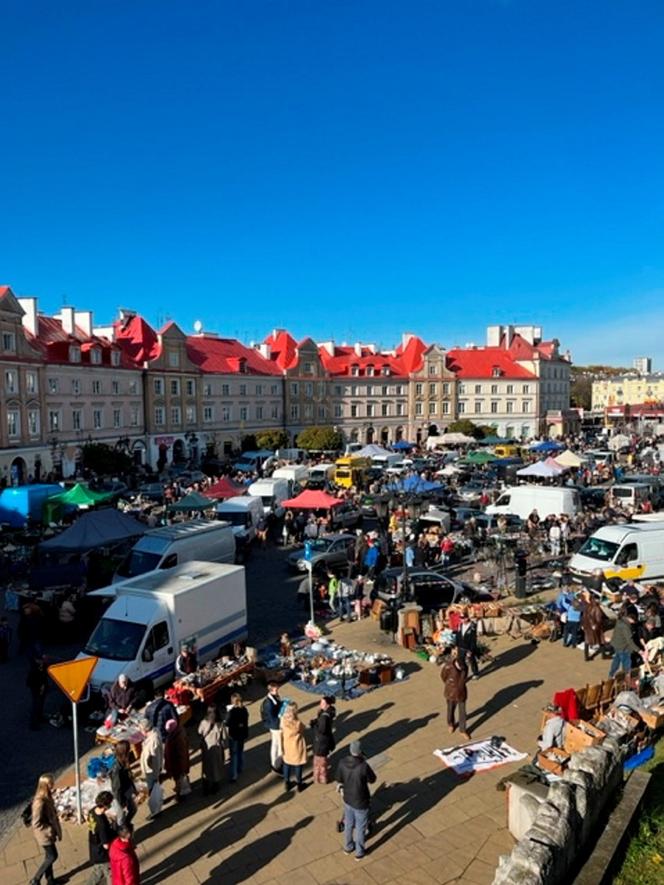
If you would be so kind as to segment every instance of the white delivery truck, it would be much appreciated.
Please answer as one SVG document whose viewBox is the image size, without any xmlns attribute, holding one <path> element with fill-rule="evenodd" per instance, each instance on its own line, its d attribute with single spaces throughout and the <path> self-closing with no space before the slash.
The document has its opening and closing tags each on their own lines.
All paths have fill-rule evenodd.
<svg viewBox="0 0 664 885">
<path fill-rule="evenodd" d="M 256 528 L 260 519 L 264 516 L 264 507 L 260 497 L 245 495 L 231 497 L 217 505 L 218 518 L 231 524 L 237 548 L 245 548 L 256 538 Z"/>
<path fill-rule="evenodd" d="M 115 597 L 97 625 L 80 656 L 97 656 L 99 660 L 91 679 L 91 690 L 96 691 L 109 688 L 122 672 L 136 683 L 140 690 L 149 695 L 153 687 L 172 681 L 176 658 L 184 642 L 196 645 L 199 664 L 215 658 L 224 646 L 247 637 L 247 616 L 245 570 L 242 566 L 196 561 L 191 561 L 166 571 L 157 570 L 94 592 L 88 595 Z"/>
<path fill-rule="evenodd" d="M 388 468 L 396 467 L 402 463 L 404 459 L 403 454 L 397 453 L 386 453 L 388 454 L 374 456 L 371 460 L 372 466 L 376 468 L 385 470 Z"/>
<path fill-rule="evenodd" d="M 288 481 L 285 479 L 270 477 L 272 478 L 259 480 L 248 487 L 248 493 L 250 496 L 259 497 L 263 504 L 263 509 L 266 516 L 272 514 L 279 519 L 284 513 L 284 508 L 282 502 L 290 497 Z"/>
<path fill-rule="evenodd" d="M 294 495 L 298 488 L 304 486 L 308 477 L 308 467 L 302 464 L 289 464 L 275 469 L 272 475 L 272 479 L 283 479 L 288 481 L 289 487 L 289 496 Z"/>
<path fill-rule="evenodd" d="M 577 553 L 572 556 L 569 565 L 573 576 L 579 580 L 590 575 L 600 569 L 606 578 L 619 578 L 625 580 L 636 580 L 664 578 L 664 522 L 660 516 L 660 522 L 643 522 L 632 524 L 620 524 L 603 526 L 587 539 Z"/>
<path fill-rule="evenodd" d="M 113 584 L 158 569 L 168 569 L 187 561 L 194 560 L 227 563 L 234 563 L 236 556 L 236 545 L 232 527 L 229 523 L 199 519 L 175 525 L 161 527 L 148 531 L 139 539 L 115 572 Z"/>
<path fill-rule="evenodd" d="M 336 466 L 334 463 L 325 462 L 314 465 L 308 469 L 307 488 L 318 490 L 319 489 L 325 490 L 334 481 L 336 470 Z"/>
<path fill-rule="evenodd" d="M 580 499 L 577 490 L 563 487 L 552 487 L 533 485 L 529 484 L 505 488 L 494 504 L 487 505 L 485 509 L 487 514 L 510 514 L 518 516 L 525 521 L 534 509 L 541 518 L 562 515 L 575 516 L 581 509 Z"/>
</svg>

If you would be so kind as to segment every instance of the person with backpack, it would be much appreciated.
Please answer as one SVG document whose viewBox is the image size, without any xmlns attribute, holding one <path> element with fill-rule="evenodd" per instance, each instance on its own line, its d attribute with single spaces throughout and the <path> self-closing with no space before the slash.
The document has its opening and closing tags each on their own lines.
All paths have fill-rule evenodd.
<svg viewBox="0 0 664 885">
<path fill-rule="evenodd" d="M 62 830 L 53 798 L 54 778 L 52 774 L 42 774 L 39 778 L 37 788 L 32 802 L 30 819 L 33 834 L 37 842 L 44 852 L 44 860 L 30 881 L 30 885 L 38 885 L 44 876 L 47 884 L 54 883 L 53 867 L 58 857 L 56 842 L 62 840 Z"/>
<path fill-rule="evenodd" d="M 107 814 L 113 803 L 113 794 L 108 791 L 102 791 L 96 797 L 95 806 L 88 815 L 89 856 L 92 869 L 87 881 L 87 885 L 107 885 L 110 879 L 109 856 L 109 848 L 116 836 L 116 827 Z"/>
<path fill-rule="evenodd" d="M 279 687 L 275 682 L 270 682 L 267 687 L 268 692 L 261 706 L 261 719 L 264 726 L 270 733 L 270 760 L 273 770 L 279 772 L 279 763 L 283 755 L 281 728 L 280 718 L 279 715 L 282 703 L 279 693 Z"/>
</svg>

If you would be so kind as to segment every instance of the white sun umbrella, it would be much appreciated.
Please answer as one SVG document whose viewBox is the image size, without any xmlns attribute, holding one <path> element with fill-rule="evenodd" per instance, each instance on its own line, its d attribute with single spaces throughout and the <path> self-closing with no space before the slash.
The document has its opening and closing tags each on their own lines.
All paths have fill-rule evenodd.
<svg viewBox="0 0 664 885">
<path fill-rule="evenodd" d="M 583 459 L 569 449 L 567 449 L 559 455 L 554 458 L 555 462 L 561 466 L 565 467 L 574 468 L 582 466 L 583 462 Z"/>
</svg>

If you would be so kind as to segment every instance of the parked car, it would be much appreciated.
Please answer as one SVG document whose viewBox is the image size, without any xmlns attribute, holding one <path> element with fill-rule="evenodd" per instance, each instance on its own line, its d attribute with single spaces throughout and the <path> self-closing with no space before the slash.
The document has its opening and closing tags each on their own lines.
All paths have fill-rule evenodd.
<svg viewBox="0 0 664 885">
<path fill-rule="evenodd" d="M 483 514 L 483 511 L 477 508 L 466 506 L 455 506 L 451 508 L 452 522 L 452 528 L 453 530 L 462 528 L 465 523 L 472 517 L 478 518 L 477 517 Z"/>
<path fill-rule="evenodd" d="M 322 536 L 310 542 L 311 548 L 311 561 L 313 569 L 333 568 L 346 565 L 352 553 L 355 543 L 355 536 L 347 533 L 339 533 Z M 303 547 L 288 556 L 288 566 L 300 572 L 305 572 L 307 568 L 307 561 L 305 557 L 305 548 Z"/>
<path fill-rule="evenodd" d="M 461 487 L 457 491 L 457 497 L 461 502 L 469 503 L 478 503 L 482 495 L 487 489 L 487 485 L 480 481 L 475 480 L 468 483 Z"/>
<path fill-rule="evenodd" d="M 491 594 L 442 573 L 435 569 L 412 568 L 408 570 L 408 580 L 411 593 L 415 601 L 426 612 L 436 611 L 452 604 L 486 602 L 494 600 Z M 389 603 L 403 599 L 403 568 L 389 568 L 380 574 L 376 581 L 375 595 L 380 599 Z"/>
<path fill-rule="evenodd" d="M 500 517 L 494 514 L 490 514 L 481 512 L 475 518 L 478 527 L 483 528 L 487 531 L 495 531 L 498 527 L 498 521 Z M 520 517 L 512 514 L 502 514 L 507 524 L 507 532 L 519 532 L 523 527 L 523 523 Z"/>
<path fill-rule="evenodd" d="M 139 486 L 136 493 L 143 498 L 159 503 L 164 503 L 164 489 L 162 483 L 148 483 L 143 485 Z"/>
<path fill-rule="evenodd" d="M 361 524 L 362 518 L 362 513 L 359 508 L 350 503 L 345 503 L 333 508 L 331 512 L 332 522 L 332 527 L 336 530 L 341 530 L 347 528 L 352 528 Z"/>
</svg>

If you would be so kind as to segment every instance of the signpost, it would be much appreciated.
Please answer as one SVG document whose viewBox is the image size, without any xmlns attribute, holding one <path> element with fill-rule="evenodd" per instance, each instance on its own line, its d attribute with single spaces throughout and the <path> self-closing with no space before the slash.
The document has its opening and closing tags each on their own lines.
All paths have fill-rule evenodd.
<svg viewBox="0 0 664 885">
<path fill-rule="evenodd" d="M 98 657 L 87 657 L 48 666 L 47 671 L 50 676 L 72 703 L 72 715 L 75 768 L 75 777 L 77 804 L 78 822 L 83 823 L 82 805 L 80 783 L 78 736 L 77 705 L 84 695 L 95 667 L 98 661 Z"/>
</svg>

